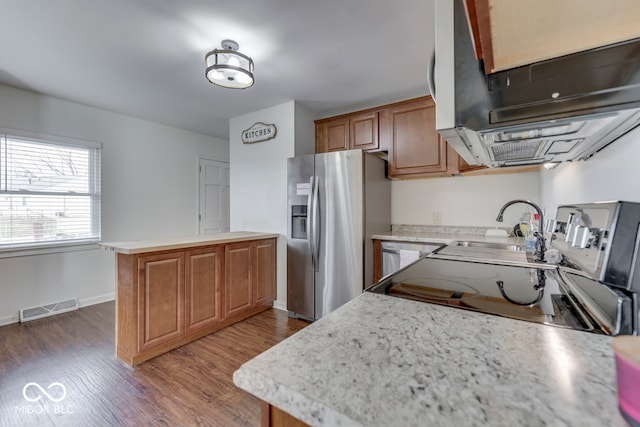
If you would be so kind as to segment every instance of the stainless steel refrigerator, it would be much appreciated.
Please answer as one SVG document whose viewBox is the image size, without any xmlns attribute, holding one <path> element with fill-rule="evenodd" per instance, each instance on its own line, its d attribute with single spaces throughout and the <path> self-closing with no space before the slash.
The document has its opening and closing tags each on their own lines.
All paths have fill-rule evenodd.
<svg viewBox="0 0 640 427">
<path fill-rule="evenodd" d="M 288 235 L 287 262 L 287 307 L 290 315 L 312 320 L 319 319 L 362 293 L 363 289 L 373 283 L 373 244 L 371 238 L 373 234 L 390 231 L 391 227 L 390 201 L 390 182 L 386 177 L 384 160 L 372 154 L 364 153 L 360 150 L 343 151 L 296 157 L 288 159 Z"/>
</svg>

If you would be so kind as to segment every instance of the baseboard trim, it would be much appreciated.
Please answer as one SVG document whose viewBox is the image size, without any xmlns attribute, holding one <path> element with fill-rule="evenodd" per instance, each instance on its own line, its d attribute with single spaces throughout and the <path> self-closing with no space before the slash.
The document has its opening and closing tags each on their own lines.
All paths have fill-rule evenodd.
<svg viewBox="0 0 640 427">
<path fill-rule="evenodd" d="M 286 302 L 284 302 L 279 300 L 275 300 L 273 303 L 273 308 L 283 311 L 287 311 Z"/>
<path fill-rule="evenodd" d="M 111 293 L 102 295 L 81 299 L 80 298 L 78 302 L 80 307 L 84 307 L 115 300 L 115 293 Z"/>
<path fill-rule="evenodd" d="M 17 314 L 15 315 L 5 316 L 0 318 L 0 326 L 3 326 L 19 322 L 19 315 Z"/>
</svg>

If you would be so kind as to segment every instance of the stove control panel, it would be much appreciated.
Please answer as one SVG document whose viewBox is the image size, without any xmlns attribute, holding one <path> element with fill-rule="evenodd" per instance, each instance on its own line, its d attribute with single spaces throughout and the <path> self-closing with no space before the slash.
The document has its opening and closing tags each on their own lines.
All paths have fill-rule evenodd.
<svg viewBox="0 0 640 427">
<path fill-rule="evenodd" d="M 575 265 L 595 279 L 603 283 L 640 293 L 640 264 L 637 274 L 635 267 L 640 260 L 640 203 L 617 201 L 559 206 L 555 218 L 547 221 L 544 230 L 551 234 L 551 246 L 559 250 L 571 264 Z"/>
</svg>

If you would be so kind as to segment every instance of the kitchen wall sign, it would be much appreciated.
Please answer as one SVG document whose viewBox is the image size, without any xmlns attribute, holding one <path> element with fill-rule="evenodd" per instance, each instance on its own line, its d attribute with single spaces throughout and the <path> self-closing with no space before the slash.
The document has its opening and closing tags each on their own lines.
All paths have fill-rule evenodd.
<svg viewBox="0 0 640 427">
<path fill-rule="evenodd" d="M 247 129 L 242 131 L 242 142 L 245 144 L 250 144 L 264 141 L 269 140 L 275 138 L 277 131 L 275 124 L 266 124 L 261 122 L 257 122 Z"/>
</svg>

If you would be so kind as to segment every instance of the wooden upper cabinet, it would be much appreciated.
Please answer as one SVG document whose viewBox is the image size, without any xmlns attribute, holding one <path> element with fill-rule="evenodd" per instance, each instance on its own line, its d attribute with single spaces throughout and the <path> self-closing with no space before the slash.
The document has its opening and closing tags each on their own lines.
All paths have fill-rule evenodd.
<svg viewBox="0 0 640 427">
<path fill-rule="evenodd" d="M 458 156 L 457 155 L 458 160 L 457 167 L 458 173 L 463 173 L 472 171 L 476 171 L 480 170 L 489 169 L 487 166 L 483 165 L 471 165 L 466 162 L 462 157 Z M 456 151 L 452 149 L 451 147 L 451 150 Z"/>
<path fill-rule="evenodd" d="M 349 149 L 349 123 L 348 118 L 338 118 L 324 122 L 319 125 L 319 140 L 316 141 L 316 152 L 326 152 L 346 150 Z"/>
<path fill-rule="evenodd" d="M 640 37 L 640 0 L 617 0 L 613 1 L 591 0 L 464 0 L 465 8 L 476 51 L 476 55 L 484 60 L 486 74 L 511 68 Z"/>
<path fill-rule="evenodd" d="M 418 100 L 383 110 L 381 114 L 381 138 L 385 138 L 389 148 L 389 161 L 388 174 L 390 178 L 401 178 L 405 176 L 417 177 L 423 175 L 446 174 L 449 166 L 447 162 L 447 149 L 448 145 L 435 130 L 435 105 L 429 96 Z"/>
<path fill-rule="evenodd" d="M 376 152 L 388 151 L 388 178 L 396 179 L 423 178 L 449 176 L 486 167 L 468 165 L 440 136 L 435 129 L 435 105 L 431 97 L 426 96 L 331 118 L 316 120 L 316 153 L 349 149 L 361 149 L 365 151 Z"/>
<path fill-rule="evenodd" d="M 379 115 L 377 111 L 366 111 L 357 113 L 328 119 L 324 119 L 316 121 L 316 153 L 319 153 L 352 149 L 362 149 L 366 151 L 374 151 L 379 149 L 379 140 L 378 119 Z"/>
<path fill-rule="evenodd" d="M 365 150 L 378 149 L 379 145 L 378 138 L 379 138 L 378 121 L 379 112 L 366 112 L 368 113 L 358 114 L 350 117 L 349 122 L 350 136 L 349 140 L 351 149 L 357 149 L 359 148 Z"/>
</svg>

